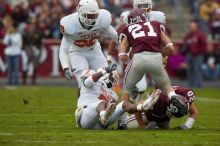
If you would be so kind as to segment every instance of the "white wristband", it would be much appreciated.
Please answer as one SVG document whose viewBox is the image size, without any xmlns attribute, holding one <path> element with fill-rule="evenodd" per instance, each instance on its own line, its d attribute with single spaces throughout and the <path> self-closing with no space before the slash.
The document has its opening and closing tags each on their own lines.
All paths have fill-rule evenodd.
<svg viewBox="0 0 220 146">
<path fill-rule="evenodd" d="M 106 70 L 102 69 L 101 71 L 102 75 L 105 75 L 107 73 Z"/>
<path fill-rule="evenodd" d="M 185 123 L 186 126 L 190 129 L 191 129 L 195 121 L 195 119 L 191 117 L 188 117 Z"/>
<path fill-rule="evenodd" d="M 174 43 L 169 43 L 165 45 L 164 48 L 166 48 L 174 45 L 172 44 Z"/>
<path fill-rule="evenodd" d="M 142 104 L 138 104 L 137 107 L 137 111 L 142 111 Z"/>
<path fill-rule="evenodd" d="M 107 60 L 112 60 L 112 56 L 111 55 L 107 55 Z"/>
<path fill-rule="evenodd" d="M 124 55 L 128 56 L 128 54 L 124 52 L 125 53 L 119 53 L 118 56 L 120 56 Z"/>
</svg>

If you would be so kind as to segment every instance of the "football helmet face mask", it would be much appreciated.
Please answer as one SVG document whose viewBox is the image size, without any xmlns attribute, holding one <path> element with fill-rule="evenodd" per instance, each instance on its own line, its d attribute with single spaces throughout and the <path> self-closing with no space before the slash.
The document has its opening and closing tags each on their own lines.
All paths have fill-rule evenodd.
<svg viewBox="0 0 220 146">
<path fill-rule="evenodd" d="M 98 18 L 99 12 L 99 7 L 97 2 L 95 1 L 97 0 L 80 0 L 78 5 L 77 7 L 77 11 L 79 15 L 80 22 L 84 25 L 88 27 L 93 26 L 94 26 Z"/>
<path fill-rule="evenodd" d="M 134 9 L 135 8 L 143 9 L 146 14 L 150 12 L 152 9 L 152 0 L 134 0 L 133 5 Z"/>
<path fill-rule="evenodd" d="M 117 70 L 113 71 L 110 73 L 103 75 L 100 79 L 100 80 L 105 87 L 110 88 L 115 87 L 118 83 L 119 77 L 117 71 L 115 71 Z"/>
<path fill-rule="evenodd" d="M 128 24 L 137 23 L 138 22 L 142 22 L 146 21 L 146 19 L 144 11 L 141 9 L 134 9 L 132 10 L 131 10 L 128 16 Z"/>
<path fill-rule="evenodd" d="M 186 98 L 186 97 L 179 95 L 178 94 L 178 99 L 174 99 L 176 98 L 172 99 L 171 97 L 169 108 L 168 106 L 167 112 L 168 116 L 172 117 L 173 116 L 179 118 L 184 116 L 188 114 L 189 108 L 189 103 L 187 99 Z"/>
</svg>

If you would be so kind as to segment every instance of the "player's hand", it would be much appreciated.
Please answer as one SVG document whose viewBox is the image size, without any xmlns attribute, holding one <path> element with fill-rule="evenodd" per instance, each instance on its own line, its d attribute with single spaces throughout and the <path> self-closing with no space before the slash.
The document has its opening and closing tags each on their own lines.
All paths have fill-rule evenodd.
<svg viewBox="0 0 220 146">
<path fill-rule="evenodd" d="M 129 61 L 129 57 L 127 53 L 119 53 L 119 59 L 124 63 L 128 62 Z"/>
<path fill-rule="evenodd" d="M 181 130 L 188 130 L 189 128 L 184 124 L 181 125 L 177 127 L 177 128 Z"/>
<path fill-rule="evenodd" d="M 71 80 L 73 77 L 72 71 L 68 68 L 65 68 L 64 71 L 65 76 L 67 80 Z"/>
<path fill-rule="evenodd" d="M 109 66 L 112 62 L 112 56 L 111 55 L 107 55 L 107 60 Z"/>
<path fill-rule="evenodd" d="M 112 64 L 108 65 L 108 67 L 104 68 L 107 73 L 111 73 L 112 71 L 116 70 L 117 66 L 116 64 Z"/>
<path fill-rule="evenodd" d="M 167 56 L 163 58 L 163 64 L 165 68 L 167 64 L 167 62 L 168 56 L 167 58 Z"/>
</svg>

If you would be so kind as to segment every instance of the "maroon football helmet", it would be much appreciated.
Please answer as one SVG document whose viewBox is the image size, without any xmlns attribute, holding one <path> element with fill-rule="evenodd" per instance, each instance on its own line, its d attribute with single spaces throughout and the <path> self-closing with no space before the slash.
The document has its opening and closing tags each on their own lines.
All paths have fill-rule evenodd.
<svg viewBox="0 0 220 146">
<path fill-rule="evenodd" d="M 135 8 L 137 9 L 132 9 L 129 14 L 128 17 L 128 24 L 137 23 L 138 22 L 142 22 L 146 21 L 146 17 L 144 11 L 145 10 L 139 9 Z"/>
</svg>

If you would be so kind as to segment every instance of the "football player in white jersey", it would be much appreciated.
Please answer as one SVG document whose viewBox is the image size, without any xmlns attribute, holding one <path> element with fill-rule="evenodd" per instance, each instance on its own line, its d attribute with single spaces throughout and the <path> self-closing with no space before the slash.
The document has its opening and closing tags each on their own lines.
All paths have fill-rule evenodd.
<svg viewBox="0 0 220 146">
<path fill-rule="evenodd" d="M 59 58 L 66 77 L 68 80 L 72 79 L 73 71 L 78 83 L 79 89 L 81 85 L 80 76 L 83 70 L 90 69 L 96 70 L 102 67 L 107 66 L 107 61 L 105 57 L 102 52 L 98 39 L 100 34 L 104 34 L 110 37 L 113 41 L 117 43 L 118 39 L 117 34 L 115 30 L 111 25 L 111 19 L 112 21 L 111 15 L 108 11 L 103 9 L 99 9 L 98 3 L 94 0 L 80 0 L 77 8 L 77 12 L 69 15 L 62 18 L 60 22 L 60 29 L 63 36 L 60 47 L 59 54 Z"/>
<path fill-rule="evenodd" d="M 84 70 L 81 76 L 82 84 L 80 92 L 80 96 L 78 100 L 77 108 L 75 112 L 75 116 L 76 122 L 78 127 L 89 129 L 106 129 L 121 117 L 125 112 L 134 113 L 141 111 L 145 111 L 152 107 L 157 101 L 159 97 L 160 92 L 155 92 L 153 96 L 149 96 L 144 102 L 137 105 L 138 106 L 134 105 L 127 101 L 123 101 L 116 105 L 116 101 L 118 97 L 116 93 L 111 89 L 117 84 L 118 78 L 116 68 L 116 64 L 112 64 L 107 67 L 101 68 L 96 72 L 93 70 Z"/>
</svg>

